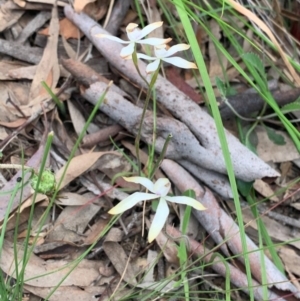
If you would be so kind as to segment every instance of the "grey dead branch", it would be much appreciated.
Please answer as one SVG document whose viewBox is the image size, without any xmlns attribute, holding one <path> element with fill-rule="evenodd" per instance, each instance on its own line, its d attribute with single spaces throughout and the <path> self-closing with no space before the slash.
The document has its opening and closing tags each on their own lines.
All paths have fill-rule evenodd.
<svg viewBox="0 0 300 301">
<path fill-rule="evenodd" d="M 215 126 L 214 120 L 197 105 L 160 75 L 156 83 L 157 100 L 162 104 L 179 120 L 160 118 L 158 120 L 158 129 L 159 133 L 156 148 L 158 152 L 162 147 L 168 134 L 173 133 L 172 141 L 168 150 L 167 157 L 177 160 L 187 160 L 200 167 L 214 171 L 221 174 L 226 174 L 226 169 Z M 97 38 L 96 35 L 102 33 L 109 34 L 95 22 L 84 14 L 78 14 L 74 13 L 70 6 L 65 6 L 65 15 L 79 27 L 111 64 L 130 79 L 141 87 L 146 88 L 144 83 L 136 71 L 132 61 L 121 59 L 119 55 L 122 46 L 107 39 L 103 38 Z M 267 177 L 275 177 L 279 175 L 277 172 L 256 156 L 244 146 L 233 136 L 227 131 L 226 136 L 230 150 L 236 176 L 241 179 L 247 181 L 251 181 L 258 178 Z M 107 102 L 100 108 L 108 115 L 122 125 L 129 131 L 135 133 L 140 119 L 141 109 L 135 106 L 113 91 L 109 91 L 107 97 Z M 94 104 L 107 86 L 102 83 L 95 83 L 88 88 L 83 95 Z M 146 142 L 151 143 L 152 118 L 147 116 L 145 122 L 146 129 L 143 132 L 143 138 Z M 145 64 L 140 61 L 139 66 L 142 74 L 145 74 Z"/>
</svg>

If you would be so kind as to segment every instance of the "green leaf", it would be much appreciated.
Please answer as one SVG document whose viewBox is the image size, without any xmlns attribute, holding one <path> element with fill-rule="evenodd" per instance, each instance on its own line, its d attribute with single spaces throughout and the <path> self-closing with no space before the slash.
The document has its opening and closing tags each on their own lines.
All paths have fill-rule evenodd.
<svg viewBox="0 0 300 301">
<path fill-rule="evenodd" d="M 296 101 L 285 105 L 281 108 L 282 113 L 284 114 L 295 111 L 299 111 L 300 109 L 300 101 L 297 99 Z"/>
<path fill-rule="evenodd" d="M 225 97 L 226 95 L 227 88 L 226 87 L 223 81 L 218 77 L 215 78 L 216 85 L 221 95 L 221 96 Z"/>
<path fill-rule="evenodd" d="M 285 140 L 283 136 L 277 133 L 271 128 L 264 126 L 264 128 L 265 128 L 269 139 L 277 145 L 284 145 L 286 144 Z"/>
<path fill-rule="evenodd" d="M 257 154 L 256 148 L 258 143 L 258 138 L 256 133 L 252 129 L 251 125 L 248 125 L 242 128 L 244 139 L 243 143 L 244 143 L 246 147 L 252 151 L 253 153 Z M 249 133 L 250 130 L 250 135 Z"/>
<path fill-rule="evenodd" d="M 267 78 L 265 76 L 265 71 L 264 66 L 259 56 L 254 53 L 247 53 L 243 55 L 243 58 L 248 62 L 260 73 L 263 78 Z"/>
<path fill-rule="evenodd" d="M 250 193 L 253 186 L 253 183 L 255 182 L 245 182 L 239 179 L 237 179 L 237 183 L 238 189 L 242 196 L 244 197 L 248 197 Z"/>
</svg>

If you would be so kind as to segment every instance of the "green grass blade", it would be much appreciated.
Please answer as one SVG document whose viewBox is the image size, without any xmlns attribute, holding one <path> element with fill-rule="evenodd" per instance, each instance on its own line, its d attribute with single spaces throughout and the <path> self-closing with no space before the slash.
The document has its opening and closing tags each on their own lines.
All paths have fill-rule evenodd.
<svg viewBox="0 0 300 301">
<path fill-rule="evenodd" d="M 190 19 L 185 8 L 185 6 L 182 0 L 173 1 L 176 6 L 178 12 L 189 42 L 200 72 L 206 91 L 208 100 L 209 99 L 214 120 L 215 120 L 217 131 L 219 138 L 228 174 L 229 179 L 233 194 L 234 202 L 236 208 L 238 223 L 239 227 L 243 253 L 245 260 L 246 273 L 247 277 L 250 295 L 250 301 L 254 300 L 253 290 L 251 289 L 252 285 L 252 280 L 250 264 L 249 257 L 247 254 L 247 246 L 242 214 L 236 182 L 231 159 L 223 125 L 217 103 L 214 93 L 206 67 L 206 66 L 192 27 L 190 21 Z"/>
</svg>

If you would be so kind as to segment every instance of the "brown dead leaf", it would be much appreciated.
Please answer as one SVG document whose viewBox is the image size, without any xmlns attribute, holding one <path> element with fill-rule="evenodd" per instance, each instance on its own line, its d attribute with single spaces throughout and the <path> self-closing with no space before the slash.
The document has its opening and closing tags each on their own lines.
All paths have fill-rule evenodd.
<svg viewBox="0 0 300 301">
<path fill-rule="evenodd" d="M 271 200 L 275 202 L 279 202 L 279 200 L 277 196 L 273 194 L 276 192 L 274 191 L 273 190 L 269 184 L 259 179 L 257 181 L 256 179 L 253 185 L 254 189 L 258 192 L 263 196 L 270 199 Z"/>
<path fill-rule="evenodd" d="M 0 104 L 1 108 L 0 113 L 0 121 L 5 122 L 10 122 L 15 121 L 20 118 L 24 118 L 25 114 L 23 109 L 25 104 L 26 106 L 28 102 L 29 85 L 26 83 L 15 82 L 9 81 L 0 81 Z M 15 107 L 18 106 L 19 110 Z M 11 103 L 13 101 L 14 105 Z"/>
<path fill-rule="evenodd" d="M 25 67 L 22 67 L 11 70 L 7 73 L 7 77 L 10 79 L 14 80 L 15 79 L 27 79 L 32 80 L 36 74 L 37 66 L 29 66 Z"/>
<path fill-rule="evenodd" d="M 67 102 L 70 115 L 76 134 L 79 136 L 83 129 L 86 122 L 85 118 L 75 105 L 73 103 L 71 100 L 68 100 Z"/>
<path fill-rule="evenodd" d="M 195 102 L 199 104 L 204 102 L 200 94 L 196 93 L 196 92 L 180 75 L 180 70 L 179 72 L 178 68 L 172 67 L 168 67 L 170 68 L 166 68 L 165 72 L 166 72 L 167 79 L 180 90 L 188 96 Z"/>
<path fill-rule="evenodd" d="M 17 69 L 28 66 L 28 65 L 22 62 L 13 61 L 9 61 L 3 60 L 4 61 L 0 61 L 0 80 L 8 80 L 12 78 L 9 75 L 9 73 Z"/>
<path fill-rule="evenodd" d="M 74 264 L 70 264 L 70 262 L 64 260 L 50 261 L 44 261 L 32 253 L 25 269 L 24 283 L 33 286 L 45 288 L 54 287 L 58 285 L 61 287 L 68 286 L 77 286 L 84 287 L 90 285 L 99 278 L 99 268 L 104 265 L 99 261 L 82 260 L 79 264 L 61 284 L 60 282 L 71 270 Z M 15 260 L 15 255 L 17 253 L 19 263 L 21 268 L 24 256 L 24 250 L 22 246 L 16 246 L 17 252 L 15 253 L 14 244 L 6 240 L 5 239 L 2 251 L 2 255 L 0 261 L 0 268 L 7 274 L 16 279 L 14 264 Z"/>
<path fill-rule="evenodd" d="M 64 48 L 64 49 L 66 52 L 69 58 L 71 58 L 75 60 L 76 60 L 77 56 L 77 53 L 76 52 L 67 41 L 65 37 L 62 34 L 61 37 L 62 41 Z"/>
<path fill-rule="evenodd" d="M 300 275 L 300 260 L 298 252 L 290 247 L 286 246 L 282 246 L 278 251 L 278 253 L 284 264 L 289 270 L 289 271 L 293 273 L 299 277 Z"/>
<path fill-rule="evenodd" d="M 62 241 L 75 243 L 82 242 L 84 238 L 83 235 L 88 225 L 95 215 L 100 211 L 102 207 L 97 204 L 87 203 L 86 205 L 80 206 L 65 207 L 56 220 L 53 229 L 49 234 L 47 238 L 50 241 Z"/>
<path fill-rule="evenodd" d="M 119 153 L 115 152 L 95 152 L 93 153 L 88 153 L 80 155 L 72 159 L 68 167 L 67 171 L 59 188 L 60 190 L 63 188 L 72 181 L 85 172 L 95 164 L 98 160 L 98 159 L 104 155 L 109 154 L 114 154 L 117 156 L 121 156 Z M 58 184 L 59 183 L 62 176 L 65 168 L 67 167 L 65 166 L 64 166 L 57 172 L 56 176 L 56 180 Z"/>
<path fill-rule="evenodd" d="M 80 301 L 95 301 L 95 295 L 99 294 L 100 295 L 106 291 L 106 286 L 96 287 L 94 287 L 94 291 L 90 292 L 86 291 L 80 287 L 76 287 L 72 286 L 69 287 L 47 288 L 25 285 L 24 288 L 36 296 L 38 296 L 43 299 L 44 299 L 49 296 L 50 293 L 55 290 L 55 292 L 50 296 L 52 297 L 48 300 L 55 301 L 75 301 L 73 300 Z"/>
<path fill-rule="evenodd" d="M 65 18 L 63 18 L 63 19 L 59 21 L 59 34 L 65 38 L 66 39 L 72 38 L 74 39 L 78 39 L 82 37 L 83 35 L 83 33 L 77 28 L 75 24 L 70 21 L 69 19 Z M 49 27 L 48 27 L 44 29 L 38 32 L 40 34 L 48 36 L 49 34 Z"/>
<path fill-rule="evenodd" d="M 75 0 L 73 6 L 76 13 L 81 13 L 87 4 L 97 1 L 95 0 Z"/>
<path fill-rule="evenodd" d="M 81 206 L 87 204 L 95 195 L 90 193 L 82 194 L 82 195 L 77 193 L 67 192 L 61 192 L 63 193 L 59 193 L 59 195 L 55 202 L 57 205 L 70 206 Z M 104 205 L 105 201 L 100 199 L 97 196 L 97 203 L 101 203 L 101 205 Z"/>
<path fill-rule="evenodd" d="M 117 241 L 119 241 L 122 234 L 118 228 L 112 228 L 106 238 L 103 244 L 103 248 L 106 254 L 110 260 L 114 267 L 122 278 L 127 282 L 134 286 L 137 285 L 136 276 L 133 268 L 130 262 L 130 258 L 128 256 L 125 252 L 123 248 Z"/>
<path fill-rule="evenodd" d="M 273 162 L 278 163 L 290 161 L 295 160 L 300 158 L 300 155 L 294 143 L 286 133 L 282 131 L 273 130 L 277 135 L 281 135 L 285 141 L 285 145 L 279 145 L 270 140 L 264 127 L 259 126 L 255 128 L 255 132 L 257 136 L 258 140 L 257 151 L 258 156 L 266 162 Z"/>
<path fill-rule="evenodd" d="M 19 183 L 18 183 L 17 179 L 22 176 L 22 171 L 19 171 L 12 179 L 3 186 L 1 190 L 2 194 L 0 197 L 0 222 L 2 222 L 6 214 L 7 208 L 9 202 L 13 201 L 11 207 L 11 211 L 13 211 L 17 208 L 34 193 L 29 183 L 23 187 L 22 192 L 20 188 L 12 201 L 11 199 L 12 195 L 11 193 Z M 35 169 L 39 168 L 44 152 L 44 139 L 41 143 L 39 148 L 35 154 L 27 161 L 26 165 Z M 24 177 L 23 181 L 26 183 L 32 175 L 28 172 Z"/>
<path fill-rule="evenodd" d="M 27 120 L 28 119 L 20 118 L 16 120 L 11 122 L 1 122 L 0 120 L 0 125 L 1 125 L 8 128 L 17 128 L 23 125 Z"/>
<path fill-rule="evenodd" d="M 209 40 L 209 50 L 208 50 L 210 58 L 209 76 L 212 80 L 213 79 L 217 76 L 219 77 L 223 77 L 223 70 L 227 69 L 227 61 L 226 57 L 222 55 L 220 50 L 218 54 L 216 44 L 212 42 L 214 41 Z M 212 33 L 217 40 L 221 40 L 221 30 L 219 25 L 213 18 L 210 22 L 210 29 Z M 222 57 L 223 61 L 221 63 L 220 60 Z"/>
<path fill-rule="evenodd" d="M 64 37 L 66 39 L 72 38 L 77 39 L 81 38 L 83 35 L 83 33 L 78 29 L 74 23 L 72 23 L 69 19 L 65 18 L 60 21 L 60 35 Z"/>
<path fill-rule="evenodd" d="M 36 74 L 32 82 L 32 85 L 30 90 L 29 99 L 32 99 L 32 103 L 36 102 L 37 98 L 39 103 L 44 100 L 48 97 L 48 93 L 45 90 L 41 85 L 41 81 L 45 81 L 48 86 L 53 90 L 55 88 L 60 76 L 60 72 L 58 62 L 57 51 L 59 28 L 59 22 L 57 12 L 57 8 L 55 5 L 52 10 L 52 17 L 50 22 L 48 42 L 44 50 L 43 56 L 37 68 Z M 43 95 L 42 99 L 38 98 Z"/>
<path fill-rule="evenodd" d="M 23 8 L 26 6 L 26 1 L 22 0 L 13 0 L 14 3 Z"/>
<path fill-rule="evenodd" d="M 8 137 L 8 133 L 6 132 L 5 127 L 4 129 L 1 125 L 0 130 L 0 140 L 3 140 L 7 138 Z"/>
<path fill-rule="evenodd" d="M 99 236 L 105 228 L 106 228 L 112 217 L 112 215 L 110 215 L 105 218 L 102 218 L 98 220 L 95 224 L 91 226 L 87 232 L 85 234 L 83 245 L 89 245 L 93 244 L 96 240 L 99 240 Z"/>
<path fill-rule="evenodd" d="M 18 8 L 12 1 L 7 1 L 4 3 L 5 2 L 1 2 L 0 9 L 0 32 L 2 32 L 6 29 L 9 28 L 18 21 L 25 12 L 25 10 L 15 9 Z"/>
</svg>

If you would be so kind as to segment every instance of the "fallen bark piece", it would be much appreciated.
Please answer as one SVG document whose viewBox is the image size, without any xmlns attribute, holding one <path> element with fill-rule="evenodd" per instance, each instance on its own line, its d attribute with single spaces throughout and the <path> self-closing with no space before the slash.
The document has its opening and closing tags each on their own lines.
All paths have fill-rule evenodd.
<svg viewBox="0 0 300 301">
<path fill-rule="evenodd" d="M 228 96 L 227 100 L 233 108 L 235 112 L 223 101 L 221 97 L 217 98 L 220 104 L 219 107 L 220 113 L 223 119 L 228 119 L 236 117 L 236 112 L 244 117 L 249 117 L 253 112 L 261 110 L 266 103 L 258 93 L 254 92 L 252 93 L 242 93 L 232 96 Z M 281 91 L 281 90 L 273 92 L 273 96 L 278 105 L 281 106 L 285 105 L 294 101 L 300 96 L 300 88 L 296 88 L 289 91 Z"/>
<path fill-rule="evenodd" d="M 33 64 L 38 64 L 40 61 L 41 57 L 43 53 L 43 49 L 42 49 L 35 47 L 31 47 L 25 46 L 15 42 L 3 40 L 4 39 L 0 39 L 0 53 L 8 55 L 19 60 Z"/>
<path fill-rule="evenodd" d="M 177 118 L 188 127 L 193 134 L 210 155 L 211 160 L 217 168 L 210 168 L 222 173 L 227 173 L 214 121 L 212 117 L 205 112 L 196 104 L 168 81 L 159 75 L 155 84 L 156 90 L 157 100 L 162 104 Z M 81 29 L 108 61 L 112 65 L 127 77 L 141 87 L 145 89 L 146 85 L 138 74 L 131 60 L 124 60 L 120 57 L 120 53 L 122 46 L 114 42 L 104 38 L 97 38 L 96 35 L 101 34 L 109 34 L 96 23 L 85 14 L 76 14 L 70 6 L 65 6 L 65 12 L 66 16 Z M 267 177 L 276 177 L 280 175 L 277 172 L 265 163 L 243 145 L 232 135 L 227 130 L 226 135 L 227 141 L 230 151 L 235 173 L 237 177 L 245 181 L 251 181 L 258 178 Z M 139 60 L 139 66 L 141 74 L 145 74 L 146 64 Z M 208 159 L 199 157 L 199 160 L 204 161 Z M 119 110 L 120 106 L 114 108 Z M 131 113 L 128 110 L 126 114 Z"/>
<path fill-rule="evenodd" d="M 216 192 L 222 197 L 227 200 L 228 199 L 232 199 L 233 197 L 231 187 L 227 177 L 214 171 L 202 168 L 190 162 L 190 161 L 181 160 L 177 162 L 181 165 L 194 176 L 210 188 Z"/>
</svg>

